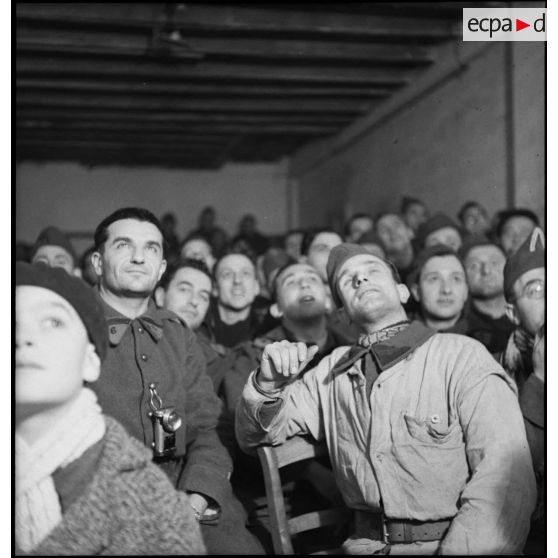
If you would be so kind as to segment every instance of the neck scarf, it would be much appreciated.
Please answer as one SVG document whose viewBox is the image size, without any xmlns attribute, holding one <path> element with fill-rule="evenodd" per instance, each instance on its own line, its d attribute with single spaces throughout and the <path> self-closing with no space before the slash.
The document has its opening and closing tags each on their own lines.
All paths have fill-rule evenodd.
<svg viewBox="0 0 558 558">
<path fill-rule="evenodd" d="M 79 395 L 73 402 L 64 416 L 39 440 L 30 446 L 21 436 L 16 435 L 16 506 L 15 531 L 17 545 L 25 552 L 29 552 L 36 548 L 40 543 L 58 524 L 62 518 L 60 503 L 51 474 L 56 470 L 67 465 L 82 455 L 84 451 L 103 438 L 106 428 L 104 419 L 95 394 L 89 388 L 83 388 Z"/>
<path fill-rule="evenodd" d="M 407 320 L 404 320 L 375 332 L 366 334 L 361 334 L 358 339 L 357 344 L 362 347 L 367 348 L 377 343 L 384 341 L 393 337 L 408 327 L 411 321 Z"/>
</svg>

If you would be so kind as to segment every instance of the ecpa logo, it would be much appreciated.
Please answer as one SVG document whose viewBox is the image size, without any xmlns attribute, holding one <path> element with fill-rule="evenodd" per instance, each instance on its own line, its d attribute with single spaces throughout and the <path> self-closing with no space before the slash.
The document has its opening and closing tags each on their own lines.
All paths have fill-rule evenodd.
<svg viewBox="0 0 558 558">
<path fill-rule="evenodd" d="M 463 41 L 546 41 L 546 8 L 463 8 Z"/>
</svg>

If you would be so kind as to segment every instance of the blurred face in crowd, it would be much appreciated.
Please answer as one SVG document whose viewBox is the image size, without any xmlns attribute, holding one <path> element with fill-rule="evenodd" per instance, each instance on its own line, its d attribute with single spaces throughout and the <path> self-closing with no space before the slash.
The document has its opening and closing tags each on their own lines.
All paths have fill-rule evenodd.
<svg viewBox="0 0 558 558">
<path fill-rule="evenodd" d="M 373 228 L 373 221 L 371 217 L 363 216 L 354 218 L 350 223 L 349 227 L 349 231 L 348 242 L 357 242 L 363 234 L 369 231 Z"/>
<path fill-rule="evenodd" d="M 32 263 L 42 262 L 51 267 L 58 267 L 62 268 L 70 274 L 73 274 L 75 268 L 73 259 L 69 252 L 60 246 L 52 245 L 45 245 L 40 247 L 39 247 L 32 259 Z"/>
<path fill-rule="evenodd" d="M 183 267 L 177 271 L 165 290 L 161 286 L 156 289 L 155 296 L 158 306 L 163 307 L 178 314 L 187 324 L 192 330 L 197 329 L 203 321 L 209 308 L 212 285 L 210 278 L 204 273 L 197 269 L 189 267 Z"/>
<path fill-rule="evenodd" d="M 422 268 L 417 284 L 413 285 L 412 290 L 414 296 L 420 303 L 422 314 L 426 319 L 430 318 L 436 320 L 446 320 L 459 319 L 468 295 L 468 289 L 464 270 L 458 258 L 452 255 L 443 256 L 435 256 L 429 259 Z"/>
<path fill-rule="evenodd" d="M 513 254 L 530 235 L 535 227 L 535 223 L 527 217 L 523 216 L 515 216 L 507 219 L 501 230 L 500 242 L 507 256 Z"/>
<path fill-rule="evenodd" d="M 425 242 L 425 247 L 428 247 L 440 244 L 448 246 L 455 251 L 459 250 L 462 244 L 462 239 L 460 234 L 454 227 L 443 227 L 427 235 Z"/>
<path fill-rule="evenodd" d="M 211 229 L 215 226 L 216 214 L 214 208 L 205 208 L 201 213 L 199 222 L 201 228 L 206 229 Z"/>
<path fill-rule="evenodd" d="M 428 219 L 428 212 L 425 206 L 420 203 L 411 203 L 407 208 L 403 216 L 404 219 L 407 225 L 415 232 L 417 231 L 420 225 Z"/>
<path fill-rule="evenodd" d="M 185 258 L 191 258 L 203 261 L 207 266 L 210 271 L 212 270 L 215 260 L 212 253 L 212 249 L 208 242 L 202 238 L 193 238 L 187 241 L 183 246 L 181 250 L 181 256 Z"/>
<path fill-rule="evenodd" d="M 294 264 L 286 269 L 276 278 L 278 314 L 286 317 L 296 323 L 314 320 L 325 315 L 328 310 L 329 298 L 324 284 L 317 272 L 313 267 L 307 264 Z"/>
<path fill-rule="evenodd" d="M 462 216 L 462 221 L 463 227 L 468 233 L 480 235 L 485 234 L 490 229 L 490 225 L 487 213 L 482 206 L 474 205 L 466 209 Z"/>
<path fill-rule="evenodd" d="M 545 272 L 545 268 L 541 267 L 530 270 L 524 273 L 515 283 L 513 289 L 513 301 L 507 305 L 506 312 L 508 316 L 515 324 L 520 326 L 534 336 L 537 331 L 545 322 L 546 287 Z"/>
<path fill-rule="evenodd" d="M 503 273 L 506 259 L 501 249 L 494 245 L 485 245 L 472 248 L 468 253 L 465 262 L 466 274 L 470 292 L 472 297 L 485 300 L 494 298 L 503 295 L 504 276 Z"/>
<path fill-rule="evenodd" d="M 327 276 L 326 267 L 330 252 L 336 246 L 342 243 L 341 237 L 337 234 L 333 232 L 321 232 L 315 236 L 308 250 L 307 259 L 307 263 L 316 269 L 320 277 L 325 284 L 327 281 Z"/>
<path fill-rule="evenodd" d="M 101 288 L 106 290 L 117 296 L 128 298 L 144 298 L 150 296 L 166 268 L 166 261 L 163 257 L 163 240 L 162 235 L 158 228 L 150 222 L 133 219 L 123 219 L 110 224 L 107 230 L 108 237 L 101 250 L 92 254 L 92 261 L 96 272 L 100 277 Z"/>
<path fill-rule="evenodd" d="M 337 291 L 347 314 L 356 323 L 362 326 L 387 320 L 397 312 L 402 312 L 402 303 L 406 302 L 409 296 L 409 292 L 406 286 L 396 282 L 391 269 L 385 261 L 373 255 L 360 254 L 348 259 L 340 268 L 336 284 Z"/>
<path fill-rule="evenodd" d="M 303 238 L 303 232 L 292 232 L 287 235 L 285 241 L 285 250 L 288 255 L 292 258 L 296 260 L 300 258 L 301 243 Z"/>
<path fill-rule="evenodd" d="M 84 381 L 93 382 L 97 380 L 100 372 L 100 361 L 93 344 L 89 341 L 86 329 L 75 309 L 68 301 L 56 293 L 46 288 L 34 286 L 17 286 L 15 310 L 16 315 L 15 390 L 17 413 L 21 418 L 71 402 L 80 393 Z"/>
<path fill-rule="evenodd" d="M 411 240 L 413 236 L 413 232 L 406 224 L 400 216 L 395 214 L 386 214 L 379 219 L 376 225 L 376 231 L 388 253 L 392 252 L 396 252 L 407 249 L 411 246 Z"/>
<path fill-rule="evenodd" d="M 215 274 L 216 284 L 216 293 L 218 298 L 219 304 L 231 310 L 241 311 L 250 306 L 259 292 L 259 284 L 257 280 L 255 267 L 248 257 L 241 254 L 230 254 L 222 259 L 219 263 Z"/>
</svg>

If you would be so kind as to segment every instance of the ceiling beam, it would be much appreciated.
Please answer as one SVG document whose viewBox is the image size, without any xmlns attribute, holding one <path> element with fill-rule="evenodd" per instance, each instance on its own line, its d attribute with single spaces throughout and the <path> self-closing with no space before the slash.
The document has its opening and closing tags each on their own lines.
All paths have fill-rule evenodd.
<svg viewBox="0 0 558 558">
<path fill-rule="evenodd" d="M 171 109 L 175 111 L 243 113 L 258 112 L 273 112 L 306 113 L 335 111 L 339 113 L 364 114 L 370 109 L 373 100 L 335 99 L 308 99 L 303 97 L 293 102 L 293 99 L 219 99 L 211 98 L 185 99 L 180 97 L 155 99 L 143 97 L 135 97 L 130 95 L 117 97 L 109 94 L 98 94 L 93 95 L 83 92 L 59 92 L 18 92 L 16 100 L 17 106 L 48 107 L 75 107 L 85 109 L 93 108 L 106 109 L 135 110 L 164 111 Z"/>
<path fill-rule="evenodd" d="M 334 112 L 306 114 L 274 114 L 270 115 L 266 113 L 236 114 L 200 114 L 196 112 L 177 113 L 171 109 L 157 113 L 150 113 L 143 111 L 98 110 L 90 109 L 85 111 L 74 107 L 58 108 L 16 107 L 16 119 L 44 119 L 61 121 L 97 121 L 140 122 L 146 125 L 158 125 L 162 123 L 179 123 L 186 124 L 190 123 L 205 124 L 255 124 L 320 123 L 345 124 L 351 120 L 351 116 L 345 113 L 341 114 Z"/>
<path fill-rule="evenodd" d="M 203 54 L 207 58 L 215 60 L 225 60 L 252 61 L 258 59 L 282 61 L 301 64 L 316 63 L 336 63 L 340 61 L 363 65 L 371 64 L 410 65 L 425 65 L 431 63 L 433 59 L 430 49 L 416 44 L 386 44 L 354 43 L 345 41 L 293 40 L 265 38 L 237 38 L 233 41 L 219 37 L 207 37 L 183 36 L 182 38 L 168 43 L 170 48 L 183 48 Z M 134 50 L 139 53 L 144 53 L 153 46 L 153 37 L 148 33 L 141 35 L 134 33 L 85 30 L 79 28 L 65 29 L 45 29 L 26 26 L 24 22 L 18 22 L 17 42 L 29 45 L 38 45 L 46 50 L 53 47 L 84 47 L 95 48 L 102 47 L 116 50 L 123 49 Z"/>
<path fill-rule="evenodd" d="M 308 97 L 312 98 L 327 97 L 382 98 L 390 95 L 394 89 L 385 87 L 335 86 L 320 85 L 303 87 L 295 85 L 284 84 L 280 87 L 263 85 L 231 85 L 225 84 L 217 85 L 198 83 L 175 83 L 127 81 L 113 79 L 105 81 L 94 80 L 85 78 L 81 79 L 64 78 L 60 79 L 18 78 L 16 82 L 17 91 L 56 91 L 60 92 L 69 91 L 94 93 L 99 92 L 118 94 L 151 95 L 179 95 L 183 97 L 192 97 L 196 96 L 229 98 L 234 97 L 252 98 L 257 97 L 273 98 Z"/>
<path fill-rule="evenodd" d="M 16 120 L 16 132 L 29 130 L 38 133 L 42 131 L 58 131 L 62 132 L 83 131 L 87 133 L 93 133 L 97 131 L 106 131 L 111 133 L 126 132 L 133 132 L 148 135 L 185 133 L 194 135 L 227 134 L 269 134 L 273 135 L 290 134 L 322 134 L 331 133 L 339 129 L 339 125 L 323 123 L 309 124 L 294 123 L 260 124 L 194 123 L 163 123 L 154 128 L 147 126 L 141 122 L 99 121 L 95 120 L 83 121 L 65 121 L 59 122 L 46 120 Z"/>
<path fill-rule="evenodd" d="M 16 64 L 16 76 L 23 77 L 47 76 L 52 73 L 58 76 L 77 76 L 95 78 L 112 76 L 118 78 L 135 76 L 150 79 L 164 78 L 169 81 L 204 80 L 226 81 L 230 83 L 247 82 L 256 84 L 270 81 L 277 82 L 295 82 L 299 85 L 311 83 L 331 83 L 347 85 L 357 83 L 372 85 L 399 85 L 408 82 L 417 71 L 398 68 L 377 68 L 372 71 L 349 67 L 340 66 L 314 67 L 313 68 L 283 65 L 224 63 L 205 61 L 200 64 L 183 63 L 179 60 L 167 59 L 156 62 L 148 58 L 140 58 L 127 60 L 94 58 L 69 48 L 65 53 L 44 56 L 39 52 L 24 54 L 17 53 Z"/>
<path fill-rule="evenodd" d="M 434 41 L 448 39 L 456 36 L 456 24 L 447 20 L 422 18 L 419 26 L 416 20 L 403 14 L 396 17 L 390 16 L 327 12 L 327 4 L 308 11 L 281 9 L 261 9 L 252 4 L 238 5 L 220 5 L 187 3 L 181 5 L 185 8 L 176 10 L 172 22 L 173 28 L 185 33 L 196 33 L 205 35 L 266 37 L 279 36 L 307 39 L 330 37 L 340 39 L 397 41 L 403 39 Z M 87 27 L 151 29 L 155 26 L 170 23 L 165 16 L 165 4 L 120 3 L 92 4 L 32 4 L 18 3 L 16 7 L 17 18 L 26 22 L 34 21 L 44 24 L 62 24 Z"/>
</svg>

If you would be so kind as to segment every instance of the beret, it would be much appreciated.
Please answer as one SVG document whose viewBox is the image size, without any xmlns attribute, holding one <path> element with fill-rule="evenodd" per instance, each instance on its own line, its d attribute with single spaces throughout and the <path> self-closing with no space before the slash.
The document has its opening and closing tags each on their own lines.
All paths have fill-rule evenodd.
<svg viewBox="0 0 558 558">
<path fill-rule="evenodd" d="M 328 280 L 333 301 L 338 308 L 342 307 L 342 302 L 337 291 L 336 285 L 340 269 L 347 260 L 359 255 L 373 255 L 363 246 L 352 243 L 343 243 L 334 247 L 330 252 L 326 268 Z M 389 261 L 374 255 L 374 257 L 384 262 L 392 271 L 398 283 L 400 282 L 399 275 L 394 265 Z"/>
<path fill-rule="evenodd" d="M 76 266 L 78 261 L 77 255 L 67 235 L 57 228 L 53 226 L 49 226 L 41 231 L 31 250 L 31 259 L 33 258 L 40 247 L 47 245 L 51 245 L 58 246 L 66 250 L 70 255 L 72 257 L 74 266 Z"/>
<path fill-rule="evenodd" d="M 514 294 L 513 289 L 515 282 L 526 272 L 537 268 L 546 267 L 544 240 L 544 235 L 542 230 L 537 226 L 528 238 L 524 242 L 515 253 L 509 256 L 504 267 L 504 294 L 507 301 L 511 302 Z"/>
<path fill-rule="evenodd" d="M 93 344 L 101 360 L 103 360 L 107 352 L 108 342 L 107 328 L 102 305 L 94 289 L 79 278 L 68 274 L 64 269 L 50 267 L 42 263 L 32 264 L 16 261 L 15 286 L 32 286 L 41 287 L 52 291 L 66 300 L 75 310 L 84 324 L 90 340 Z"/>
<path fill-rule="evenodd" d="M 461 228 L 448 215 L 441 213 L 437 213 L 419 226 L 417 233 L 417 242 L 419 246 L 423 247 L 427 237 L 432 233 L 440 229 L 447 227 L 455 228 L 454 229 L 461 234 Z"/>
<path fill-rule="evenodd" d="M 427 262 L 433 257 L 454 256 L 461 264 L 464 268 L 462 260 L 458 254 L 450 247 L 442 244 L 438 244 L 425 248 L 416 255 L 406 280 L 407 286 L 410 286 L 418 282 L 422 269 Z"/>
<path fill-rule="evenodd" d="M 497 237 L 500 237 L 504 226 L 508 220 L 514 217 L 524 217 L 530 219 L 535 225 L 539 225 L 539 221 L 537 215 L 529 209 L 523 209 L 520 208 L 516 209 L 503 210 L 498 213 L 495 218 L 496 222 L 495 227 L 495 233 Z"/>
</svg>

